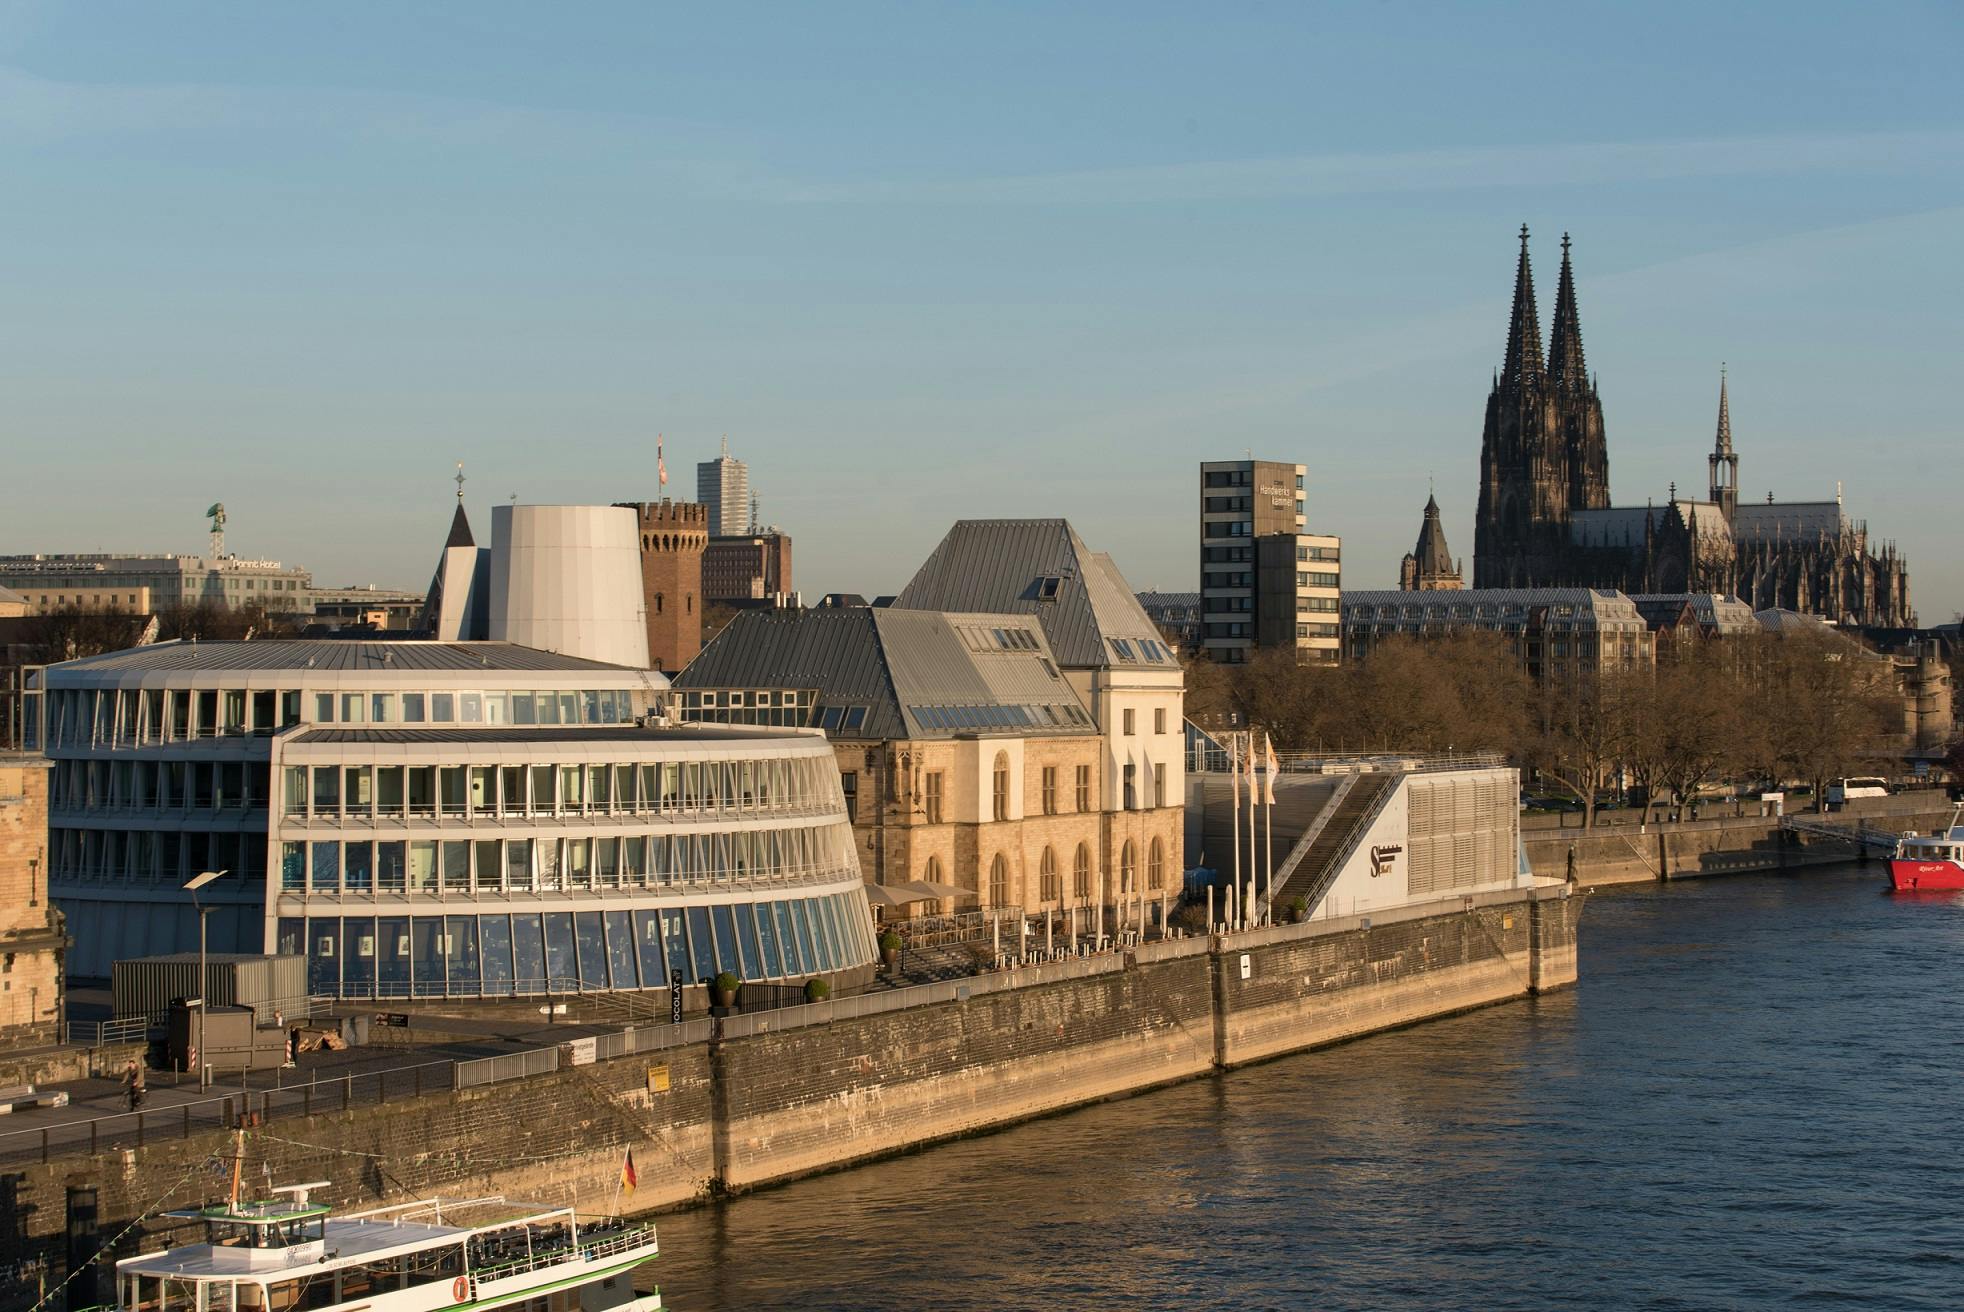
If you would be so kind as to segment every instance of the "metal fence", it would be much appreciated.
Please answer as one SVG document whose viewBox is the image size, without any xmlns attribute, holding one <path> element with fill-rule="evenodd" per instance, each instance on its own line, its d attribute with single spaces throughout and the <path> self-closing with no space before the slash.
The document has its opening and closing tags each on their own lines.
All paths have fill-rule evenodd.
<svg viewBox="0 0 1964 1312">
<path fill-rule="evenodd" d="M 42 1161 L 79 1152 L 91 1155 L 111 1149 L 144 1147 L 147 1143 L 191 1137 L 194 1133 L 234 1127 L 243 1118 L 258 1124 L 326 1111 L 376 1105 L 454 1087 L 454 1062 L 446 1060 L 265 1088 L 242 1088 L 168 1106 L 74 1120 L 0 1133 L 0 1163 Z"/>
<path fill-rule="evenodd" d="M 559 1048 L 549 1047 L 456 1062 L 453 1073 L 453 1088 L 460 1089 L 551 1073 L 558 1069 Z"/>
</svg>

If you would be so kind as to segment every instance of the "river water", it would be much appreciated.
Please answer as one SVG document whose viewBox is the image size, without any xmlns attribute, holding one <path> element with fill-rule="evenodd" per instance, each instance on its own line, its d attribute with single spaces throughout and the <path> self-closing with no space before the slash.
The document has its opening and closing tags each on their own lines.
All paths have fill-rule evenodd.
<svg viewBox="0 0 1964 1312">
<path fill-rule="evenodd" d="M 1793 1308 L 1955 1309 L 1964 1306 L 1964 899 L 1904 900 L 1883 893 L 1881 869 L 1847 866 L 1595 892 L 1584 915 L 1581 986 L 1065 1114 L 661 1219 L 662 1257 L 650 1270 L 671 1309 L 998 1309 L 1159 1307 L 1352 1309 Z"/>
</svg>

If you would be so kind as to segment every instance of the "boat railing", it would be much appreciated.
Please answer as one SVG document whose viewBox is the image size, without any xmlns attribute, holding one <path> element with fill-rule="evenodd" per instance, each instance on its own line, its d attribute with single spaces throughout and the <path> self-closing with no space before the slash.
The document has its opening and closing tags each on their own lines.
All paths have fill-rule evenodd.
<svg viewBox="0 0 1964 1312">
<path fill-rule="evenodd" d="M 478 1283 L 493 1281 L 561 1265 L 576 1259 L 585 1262 L 596 1262 L 656 1244 L 656 1231 L 653 1225 L 636 1224 L 626 1228 L 579 1239 L 578 1243 L 560 1246 L 494 1265 L 474 1268 L 468 1273 Z"/>
</svg>

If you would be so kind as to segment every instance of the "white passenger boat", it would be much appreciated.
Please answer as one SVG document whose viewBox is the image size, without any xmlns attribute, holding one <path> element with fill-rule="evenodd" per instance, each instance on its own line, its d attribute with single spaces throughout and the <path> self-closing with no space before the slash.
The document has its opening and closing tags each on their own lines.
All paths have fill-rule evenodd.
<svg viewBox="0 0 1964 1312">
<path fill-rule="evenodd" d="M 662 1307 L 659 1292 L 636 1294 L 631 1280 L 636 1269 L 658 1255 L 654 1226 L 615 1219 L 579 1219 L 571 1208 L 511 1203 L 501 1198 L 427 1199 L 341 1216 L 309 1197 L 323 1182 L 276 1189 L 273 1201 L 229 1202 L 168 1215 L 203 1222 L 203 1240 L 117 1262 L 117 1306 L 123 1312 L 447 1312 L 451 1309 L 509 1309 L 513 1312 L 655 1312 Z"/>
</svg>

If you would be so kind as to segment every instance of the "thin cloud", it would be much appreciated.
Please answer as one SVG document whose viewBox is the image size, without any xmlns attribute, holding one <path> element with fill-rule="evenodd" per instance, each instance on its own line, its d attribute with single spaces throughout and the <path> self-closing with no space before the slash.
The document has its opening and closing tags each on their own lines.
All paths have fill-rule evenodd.
<svg viewBox="0 0 1964 1312">
<path fill-rule="evenodd" d="M 1229 161 L 1202 161 L 1164 165 L 966 179 L 804 185 L 787 190 L 787 201 L 817 204 L 900 203 L 1038 205 L 1138 204 L 1287 197 L 1324 197 L 1420 191 L 1586 185 L 1679 178 L 1832 171 L 1946 171 L 1964 164 L 1964 128 L 1898 132 L 1752 136 L 1689 140 L 1479 148 L 1372 154 L 1351 153 Z"/>
</svg>

